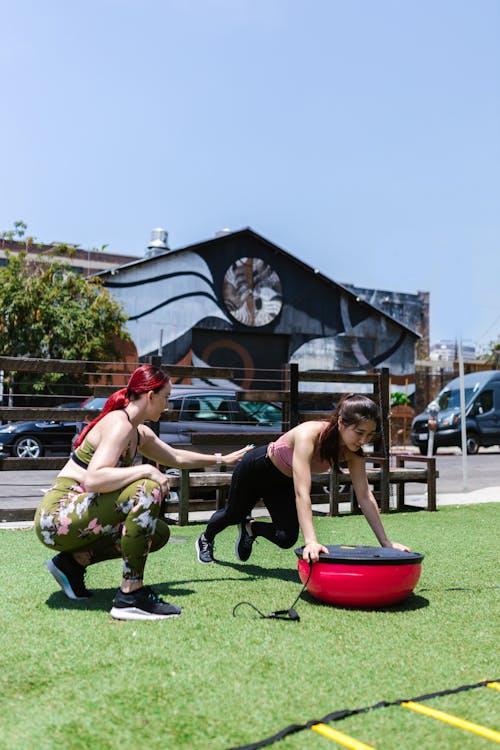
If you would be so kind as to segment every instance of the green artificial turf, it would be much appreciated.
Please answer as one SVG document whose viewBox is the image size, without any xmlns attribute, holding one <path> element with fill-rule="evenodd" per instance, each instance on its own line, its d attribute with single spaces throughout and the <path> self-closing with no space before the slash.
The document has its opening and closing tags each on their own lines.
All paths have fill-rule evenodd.
<svg viewBox="0 0 500 750">
<path fill-rule="evenodd" d="M 63 595 L 43 564 L 51 552 L 40 544 L 32 530 L 0 530 L 0 557 L 3 582 L 0 615 L 0 744 L 3 750 L 113 750 L 120 748 L 223 750 L 261 740 L 292 724 L 302 724 L 338 710 L 359 708 L 500 677 L 496 655 L 498 628 L 497 534 L 499 505 L 489 504 L 390 515 L 383 519 L 389 536 L 425 554 L 422 575 L 414 594 L 401 604 L 378 611 L 341 609 L 319 603 L 305 593 L 296 604 L 301 622 L 266 621 L 245 605 L 233 617 L 233 606 L 245 599 L 266 613 L 289 607 L 300 591 L 295 554 L 260 540 L 247 564 L 238 563 L 234 555 L 235 527 L 218 536 L 215 551 L 222 564 L 200 566 L 195 557 L 194 542 L 204 526 L 172 527 L 172 541 L 147 561 L 147 579 L 166 599 L 183 607 L 183 617 L 164 621 L 127 623 L 114 621 L 107 615 L 120 577 L 120 561 L 109 561 L 89 570 L 87 583 L 96 593 L 90 601 L 72 602 Z M 378 749 L 449 750 L 487 747 L 492 742 L 396 706 L 353 716 L 329 725 Z M 500 693 L 489 688 L 481 688 L 428 701 L 429 705 L 491 728 L 498 728 Z M 326 544 L 376 544 L 363 517 L 351 517 L 315 519 L 319 537 Z M 339 747 L 330 740 L 307 728 L 273 745 L 278 750 Z"/>
</svg>

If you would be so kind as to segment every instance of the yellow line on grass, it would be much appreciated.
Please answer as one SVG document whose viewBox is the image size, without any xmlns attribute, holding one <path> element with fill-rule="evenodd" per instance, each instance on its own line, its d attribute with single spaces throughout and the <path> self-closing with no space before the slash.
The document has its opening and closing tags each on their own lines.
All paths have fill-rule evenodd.
<svg viewBox="0 0 500 750">
<path fill-rule="evenodd" d="M 498 682 L 489 682 L 488 684 L 487 682 L 487 687 L 498 690 L 500 690 L 500 683 Z"/>
<path fill-rule="evenodd" d="M 311 729 L 336 742 L 352 750 L 373 750 L 373 746 L 370 746 L 336 730 L 333 729 L 322 723 L 311 725 Z"/>
<path fill-rule="evenodd" d="M 482 726 L 465 720 L 450 714 L 434 709 L 422 704 L 411 701 L 400 703 L 403 707 L 428 716 L 449 724 L 484 737 L 500 744 L 500 732 Z"/>
</svg>

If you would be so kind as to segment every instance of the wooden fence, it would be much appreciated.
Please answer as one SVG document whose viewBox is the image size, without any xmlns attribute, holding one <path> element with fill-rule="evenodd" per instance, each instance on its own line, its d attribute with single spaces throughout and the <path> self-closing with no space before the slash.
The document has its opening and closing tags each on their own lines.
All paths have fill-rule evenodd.
<svg viewBox="0 0 500 750">
<path fill-rule="evenodd" d="M 391 468 L 389 459 L 390 433 L 390 416 L 389 371 L 385 367 L 370 373 L 320 372 L 302 372 L 296 364 L 286 364 L 271 381 L 268 376 L 260 389 L 237 391 L 237 399 L 244 401 L 264 401 L 281 402 L 283 409 L 281 432 L 307 419 L 328 417 L 329 412 L 314 408 L 327 391 L 330 402 L 336 402 L 346 390 L 362 390 L 379 405 L 382 416 L 382 430 L 373 447 L 373 455 L 381 459 L 370 475 L 370 480 L 380 499 L 379 503 L 382 511 L 388 511 L 388 487 L 393 482 L 398 484 L 398 509 L 404 506 L 404 481 L 426 482 L 430 491 L 428 509 L 435 510 L 435 459 L 431 458 L 418 470 L 398 467 L 397 477 Z M 71 380 L 72 375 L 85 376 L 88 382 L 85 395 L 107 396 L 116 389 L 125 385 L 129 376 L 140 363 L 99 363 L 76 361 L 0 357 L 0 371 L 15 372 L 19 383 L 19 373 L 63 373 Z M 196 488 L 211 488 L 217 492 L 216 506 L 225 500 L 230 478 L 221 472 L 207 472 L 202 476 L 197 472 L 182 472 L 181 477 L 171 480 L 179 494 L 179 523 L 188 523 L 189 510 L 199 506 L 195 503 Z M 33 420 L 84 421 L 90 414 L 83 409 L 62 409 L 53 407 L 0 406 L 0 420 L 21 421 Z M 152 357 L 149 362 L 168 371 L 174 382 L 192 382 L 193 378 L 211 382 L 234 382 L 241 374 L 237 369 L 172 365 L 162 363 L 160 357 Z M 348 499 L 355 512 L 357 507 L 352 488 L 348 496 L 350 478 L 344 474 L 335 476 L 333 471 L 331 478 L 319 477 L 314 485 L 320 488 L 320 499 L 329 504 L 330 513 L 334 515 L 339 512 L 339 502 Z M 0 457 L 0 470 L 50 469 L 59 470 L 67 460 L 67 455 L 35 458 L 22 458 Z M 235 425 L 235 432 L 228 434 L 193 434 L 192 448 L 201 452 L 209 452 L 232 445 L 241 445 L 242 436 Z M 278 436 L 257 433 L 243 436 L 245 441 L 261 444 Z M 161 419 L 169 420 L 176 417 L 167 411 Z M 152 426 L 158 433 L 159 423 Z M 344 491 L 344 498 L 340 493 L 341 484 Z"/>
<path fill-rule="evenodd" d="M 371 389 L 367 394 L 379 405 L 382 415 L 382 430 L 374 447 L 375 452 L 386 454 L 389 446 L 389 370 L 384 368 L 368 374 L 358 374 L 339 372 L 301 372 L 297 364 L 290 364 L 275 373 L 274 379 L 266 379 L 265 388 L 237 391 L 237 399 L 244 401 L 265 401 L 280 402 L 283 406 L 283 431 L 306 419 L 327 417 L 329 411 L 308 411 L 308 405 L 313 405 L 325 395 L 319 387 L 325 384 L 329 400 L 336 403 L 348 386 L 355 392 L 357 386 Z M 81 400 L 90 395 L 107 396 L 115 390 L 126 385 L 129 376 L 140 363 L 93 362 L 5 357 L 0 357 L 0 371 L 7 373 L 48 373 L 87 376 L 88 386 L 79 386 Z M 0 421 L 84 421 L 90 414 L 84 409 L 62 409 L 55 406 L 2 406 L 0 410 Z M 233 381 L 241 374 L 237 369 L 172 365 L 162 363 L 160 357 L 151 357 L 149 362 L 168 371 L 174 382 L 190 382 L 195 378 L 209 382 L 218 381 Z M 20 459 L 34 461 L 32 468 L 54 468 L 58 463 L 45 457 L 37 459 Z M 0 470 L 20 466 L 19 459 L 2 458 L 0 462 Z M 167 421 L 176 417 L 173 413 L 165 412 L 161 419 Z M 343 386 L 341 390 L 332 390 L 335 384 Z M 76 394 L 68 394 L 64 399 L 76 398 Z M 305 386 L 313 384 L 316 388 L 310 391 Z M 15 401 L 22 394 L 14 393 L 12 397 Z M 113 385 L 100 382 L 113 379 Z M 62 398 L 44 396 L 49 399 Z"/>
</svg>

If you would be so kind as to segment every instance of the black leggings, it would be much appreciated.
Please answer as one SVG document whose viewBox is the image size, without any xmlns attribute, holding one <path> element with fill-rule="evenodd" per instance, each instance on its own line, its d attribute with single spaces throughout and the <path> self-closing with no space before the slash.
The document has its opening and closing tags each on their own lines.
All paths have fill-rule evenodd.
<svg viewBox="0 0 500 750">
<path fill-rule="evenodd" d="M 282 548 L 291 548 L 297 540 L 299 529 L 293 480 L 281 473 L 267 456 L 267 445 L 255 449 L 246 454 L 233 472 L 228 501 L 224 508 L 215 512 L 208 523 L 205 533 L 207 540 L 212 542 L 217 534 L 229 526 L 241 523 L 249 515 L 259 499 L 262 499 L 272 519 L 272 523 L 252 521 L 252 533 L 254 537 L 261 536 Z"/>
</svg>

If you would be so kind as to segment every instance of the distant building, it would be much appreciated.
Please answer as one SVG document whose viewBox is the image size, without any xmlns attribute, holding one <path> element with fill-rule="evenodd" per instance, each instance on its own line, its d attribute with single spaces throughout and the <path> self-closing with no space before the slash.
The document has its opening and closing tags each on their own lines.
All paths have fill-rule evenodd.
<svg viewBox="0 0 500 750">
<path fill-rule="evenodd" d="M 100 273 L 106 287 L 121 303 L 128 317 L 128 329 L 142 359 L 160 353 L 163 361 L 172 364 L 212 365 L 233 368 L 245 368 L 251 381 L 253 373 L 280 369 L 285 362 L 297 362 L 302 370 L 368 371 L 386 365 L 393 374 L 414 373 L 415 345 L 421 336 L 414 328 L 363 298 L 361 294 L 330 279 L 247 227 L 235 232 L 224 230 L 211 239 L 174 250 L 168 249 L 165 230 L 156 230 L 145 257 Z"/>
<path fill-rule="evenodd" d="M 455 340 L 442 340 L 431 346 L 430 359 L 437 362 L 457 362 L 459 354 L 459 343 Z M 474 344 L 466 344 L 462 343 L 462 355 L 464 361 L 475 361 L 476 357 L 476 350 Z"/>
<path fill-rule="evenodd" d="M 13 255 L 26 250 L 28 257 L 41 263 L 58 257 L 66 262 L 77 272 L 87 276 L 119 266 L 138 258 L 134 256 L 110 253 L 103 251 L 82 249 L 77 246 L 66 243 L 54 242 L 49 244 L 35 243 L 31 244 L 24 242 L 4 239 L 0 239 L 0 266 L 7 265 L 6 250 Z M 69 253 L 59 256 L 52 255 L 54 248 L 61 245 L 67 247 Z"/>
</svg>

